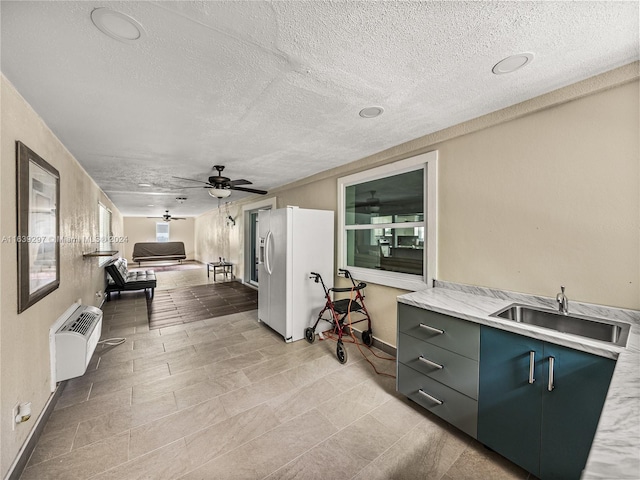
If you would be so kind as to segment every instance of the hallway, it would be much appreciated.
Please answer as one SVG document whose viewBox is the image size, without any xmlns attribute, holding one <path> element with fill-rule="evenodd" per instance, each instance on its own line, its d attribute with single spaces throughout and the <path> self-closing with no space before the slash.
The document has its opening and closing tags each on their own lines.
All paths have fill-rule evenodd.
<svg viewBox="0 0 640 480">
<path fill-rule="evenodd" d="M 354 345 L 348 344 L 349 361 L 343 366 L 335 359 L 335 344 L 331 340 L 286 344 L 272 331 L 257 321 L 255 310 L 153 330 L 149 330 L 144 293 L 128 292 L 104 305 L 103 338 L 127 337 L 121 346 L 99 346 L 84 376 L 69 381 L 21 478 L 38 480 L 55 479 L 313 479 L 528 479 L 528 474 L 395 392 L 395 378 L 377 375 Z M 205 272 L 159 272 L 159 289 L 206 280 Z M 379 359 L 363 348 L 378 370 L 394 375 L 395 362 Z"/>
</svg>

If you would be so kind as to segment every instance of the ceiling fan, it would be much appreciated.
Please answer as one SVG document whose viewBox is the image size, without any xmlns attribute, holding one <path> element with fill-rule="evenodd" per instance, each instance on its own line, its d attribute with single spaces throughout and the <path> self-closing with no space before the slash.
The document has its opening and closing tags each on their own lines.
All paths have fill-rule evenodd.
<svg viewBox="0 0 640 480">
<path fill-rule="evenodd" d="M 376 191 L 371 189 L 370 194 L 372 195 L 364 201 L 355 203 L 356 208 L 364 209 L 368 212 L 375 213 L 380 210 L 380 199 L 375 196 Z"/>
<path fill-rule="evenodd" d="M 165 210 L 165 213 L 160 217 L 146 217 L 149 218 L 161 218 L 166 222 L 168 222 L 172 220 L 184 220 L 187 218 L 183 217 L 173 217 L 173 216 L 169 214 L 169 210 Z"/>
<path fill-rule="evenodd" d="M 212 168 L 217 170 L 217 175 L 210 176 L 206 182 L 204 181 L 180 177 L 172 177 L 179 179 L 206 184 L 202 187 L 182 187 L 185 188 L 206 188 L 211 196 L 219 199 L 228 197 L 231 193 L 232 190 L 242 191 L 246 192 L 259 194 L 263 195 L 268 193 L 268 191 L 244 187 L 240 185 L 249 185 L 253 183 L 245 179 L 231 180 L 227 177 L 222 176 L 222 172 L 225 167 L 217 165 Z"/>
</svg>

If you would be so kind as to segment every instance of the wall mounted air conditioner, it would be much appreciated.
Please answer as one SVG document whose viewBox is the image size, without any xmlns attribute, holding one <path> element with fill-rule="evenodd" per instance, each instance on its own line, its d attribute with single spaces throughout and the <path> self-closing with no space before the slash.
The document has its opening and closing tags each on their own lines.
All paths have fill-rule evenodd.
<svg viewBox="0 0 640 480">
<path fill-rule="evenodd" d="M 56 368 L 52 364 L 52 375 L 55 371 L 55 382 L 58 382 L 83 375 L 85 372 L 99 340 L 101 332 L 103 312 L 97 307 L 74 304 L 75 309 L 71 308 L 65 312 L 68 316 L 62 325 L 55 332 L 52 347 L 55 354 L 51 356 Z"/>
</svg>

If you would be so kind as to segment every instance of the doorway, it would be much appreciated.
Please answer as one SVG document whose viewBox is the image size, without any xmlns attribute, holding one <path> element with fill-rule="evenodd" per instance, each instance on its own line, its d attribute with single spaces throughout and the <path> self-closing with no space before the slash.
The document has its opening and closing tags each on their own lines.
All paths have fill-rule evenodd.
<svg viewBox="0 0 640 480">
<path fill-rule="evenodd" d="M 251 238 L 250 252 L 249 265 L 251 266 L 249 279 L 249 283 L 257 287 L 259 283 L 258 272 L 258 267 L 259 257 L 258 253 L 259 245 L 259 230 L 258 225 L 259 219 L 258 210 L 249 212 L 250 230 L 249 234 Z"/>
<path fill-rule="evenodd" d="M 245 283 L 257 288 L 259 285 L 258 271 L 259 259 L 259 241 L 258 214 L 259 210 L 276 209 L 276 198 L 272 197 L 243 207 L 244 227 L 244 273 Z"/>
</svg>

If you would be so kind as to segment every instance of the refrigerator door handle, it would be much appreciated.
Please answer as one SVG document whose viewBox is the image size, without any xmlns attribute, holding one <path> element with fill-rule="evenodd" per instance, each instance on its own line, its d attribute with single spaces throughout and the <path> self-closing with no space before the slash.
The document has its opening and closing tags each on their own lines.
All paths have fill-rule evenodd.
<svg viewBox="0 0 640 480">
<path fill-rule="evenodd" d="M 272 241 L 272 231 L 269 230 L 267 234 L 265 239 L 264 252 L 264 263 L 266 272 L 270 275 L 272 274 L 272 268 L 269 254 L 271 241 Z"/>
</svg>

